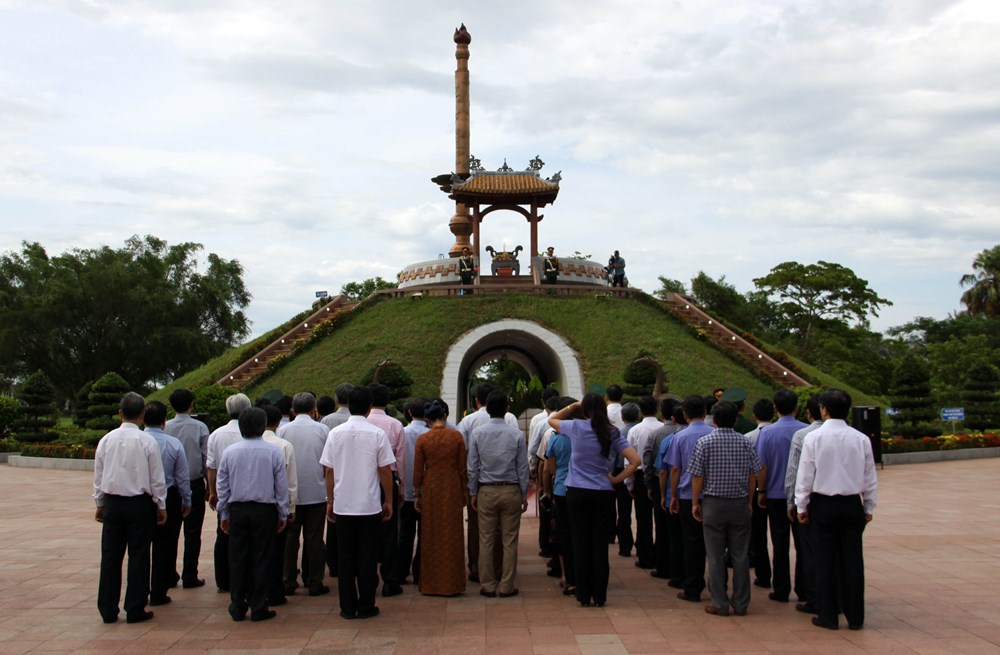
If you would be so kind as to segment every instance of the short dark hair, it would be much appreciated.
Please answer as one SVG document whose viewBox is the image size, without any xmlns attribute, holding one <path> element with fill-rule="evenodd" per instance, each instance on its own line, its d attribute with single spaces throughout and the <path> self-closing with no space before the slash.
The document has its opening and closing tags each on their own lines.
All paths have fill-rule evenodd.
<svg viewBox="0 0 1000 655">
<path fill-rule="evenodd" d="M 773 420 L 775 411 L 775 405 L 770 399 L 762 398 L 755 402 L 752 408 L 753 415 L 758 419 L 762 421 L 769 421 Z"/>
<path fill-rule="evenodd" d="M 450 416 L 450 407 L 446 401 L 439 397 L 432 399 L 432 402 L 441 405 L 444 409 L 445 413 L 445 417 Z M 425 419 L 426 417 L 426 409 L 425 411 Z"/>
<path fill-rule="evenodd" d="M 821 420 L 820 400 L 818 395 L 814 395 L 807 398 L 806 405 L 807 413 L 811 419 L 817 421 Z"/>
<path fill-rule="evenodd" d="M 482 383 L 476 387 L 474 395 L 476 399 L 481 406 L 485 406 L 489 395 L 496 389 L 495 385 L 488 383 Z"/>
<path fill-rule="evenodd" d="M 294 397 L 292 401 L 292 409 L 296 415 L 305 414 L 310 414 L 316 405 L 315 397 L 312 393 L 306 392 L 299 392 Z"/>
<path fill-rule="evenodd" d="M 266 427 L 270 427 L 279 424 L 282 419 L 282 415 L 279 409 L 272 404 L 268 404 L 262 407 L 266 416 Z"/>
<path fill-rule="evenodd" d="M 638 422 L 641 412 L 640 406 L 637 403 L 631 402 L 623 405 L 621 409 L 621 418 L 623 422 L 630 423 Z"/>
<path fill-rule="evenodd" d="M 333 398 L 327 395 L 325 395 L 317 399 L 316 406 L 317 411 L 321 417 L 326 416 L 334 412 L 336 408 L 335 402 Z"/>
<path fill-rule="evenodd" d="M 367 386 L 372 396 L 372 406 L 377 407 L 383 407 L 387 406 L 390 398 L 389 388 L 385 385 L 380 383 L 372 383 Z"/>
<path fill-rule="evenodd" d="M 285 395 L 279 399 L 274 403 L 282 413 L 284 415 L 288 415 L 291 413 L 293 406 L 293 398 L 289 396 Z"/>
<path fill-rule="evenodd" d="M 699 395 L 694 394 L 686 396 L 683 400 L 681 404 L 684 414 L 690 419 L 697 419 L 704 418 L 706 409 L 704 398 Z"/>
<path fill-rule="evenodd" d="M 622 400 L 624 393 L 621 386 L 615 384 L 611 384 L 606 388 L 606 392 L 605 394 L 608 399 L 613 402 L 619 402 Z"/>
<path fill-rule="evenodd" d="M 494 390 L 488 396 L 485 404 L 488 415 L 492 418 L 504 418 L 509 406 L 509 400 L 505 392 L 498 390 Z"/>
<path fill-rule="evenodd" d="M 557 395 L 546 398 L 544 402 L 545 408 L 553 412 L 557 410 L 559 404 L 560 398 L 557 393 Z"/>
<path fill-rule="evenodd" d="M 851 397 L 845 390 L 835 389 L 829 389 L 821 393 L 819 399 L 820 406 L 826 408 L 830 418 L 846 420 L 848 416 L 852 402 Z"/>
<path fill-rule="evenodd" d="M 167 410 L 166 406 L 162 402 L 156 401 L 151 401 L 146 404 L 143 417 L 143 421 L 146 426 L 156 427 L 164 424 L 166 420 Z"/>
<path fill-rule="evenodd" d="M 798 403 L 798 396 L 793 390 L 784 388 L 776 391 L 773 396 L 773 400 L 774 406 L 778 413 L 784 416 L 791 415 L 795 413 Z"/>
<path fill-rule="evenodd" d="M 712 413 L 713 420 L 716 426 L 722 428 L 732 428 L 735 424 L 739 414 L 739 410 L 736 404 L 728 401 L 720 401 L 714 405 Z"/>
<path fill-rule="evenodd" d="M 673 411 L 672 417 L 675 423 L 682 426 L 689 424 L 685 416 L 683 406 L 680 404 L 678 404 Z"/>
<path fill-rule="evenodd" d="M 669 419 L 673 414 L 674 409 L 681 403 L 677 399 L 668 397 L 662 399 L 659 404 L 659 409 L 661 416 L 665 419 Z"/>
<path fill-rule="evenodd" d="M 705 405 L 705 415 L 712 415 L 712 410 L 714 406 L 719 400 L 712 395 L 702 397 Z"/>
<path fill-rule="evenodd" d="M 544 406 L 546 400 L 547 401 L 550 398 L 558 398 L 560 394 L 558 390 L 552 387 L 546 387 L 541 393 L 541 398 Z"/>
<path fill-rule="evenodd" d="M 348 399 L 348 403 L 349 413 L 353 416 L 363 416 L 367 414 L 372 406 L 371 392 L 365 387 L 355 387 L 349 392 Z"/>
<path fill-rule="evenodd" d="M 447 407 L 439 400 L 428 401 L 420 411 L 422 417 L 429 421 L 435 421 L 447 417 Z M 414 401 L 419 400 L 416 397 Z"/>
<path fill-rule="evenodd" d="M 254 438 L 262 436 L 267 424 L 267 416 L 265 410 L 257 407 L 251 407 L 244 410 L 240 415 L 238 419 L 238 424 L 243 438 Z"/>
<path fill-rule="evenodd" d="M 119 408 L 124 419 L 129 420 L 136 420 L 142 418 L 145 410 L 145 401 L 143 397 L 135 392 L 128 392 L 121 398 Z"/>
<path fill-rule="evenodd" d="M 640 397 L 637 403 L 641 412 L 644 417 L 655 416 L 657 409 L 656 400 L 651 396 L 646 396 Z"/>
<path fill-rule="evenodd" d="M 168 400 L 175 413 L 186 413 L 192 408 L 194 400 L 194 394 L 189 390 L 185 388 L 180 388 L 173 391 L 170 395 Z"/>
<path fill-rule="evenodd" d="M 339 385 L 335 388 L 335 397 L 338 404 L 342 406 L 348 406 L 350 391 L 354 389 L 354 385 L 346 382 Z"/>
<path fill-rule="evenodd" d="M 425 406 L 431 402 L 427 397 L 417 396 L 408 400 L 404 407 L 404 412 L 410 419 L 423 420 L 425 417 Z"/>
</svg>

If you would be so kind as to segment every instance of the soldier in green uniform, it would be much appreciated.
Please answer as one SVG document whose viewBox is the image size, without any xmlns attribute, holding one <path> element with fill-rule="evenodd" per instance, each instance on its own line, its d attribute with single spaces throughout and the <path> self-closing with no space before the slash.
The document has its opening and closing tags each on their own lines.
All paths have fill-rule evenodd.
<svg viewBox="0 0 1000 655">
<path fill-rule="evenodd" d="M 559 271 L 559 260 L 554 256 L 554 247 L 548 247 L 546 254 L 543 260 L 543 270 L 544 276 L 543 283 L 548 284 L 556 284 L 558 279 Z"/>
<path fill-rule="evenodd" d="M 475 261 L 468 247 L 463 247 L 462 255 L 459 259 L 459 272 L 462 286 L 472 286 L 476 270 Z M 460 295 L 466 295 L 466 290 L 460 290 Z"/>
<path fill-rule="evenodd" d="M 721 395 L 720 400 L 731 402 L 737 406 L 739 413 L 734 429 L 741 434 L 746 434 L 757 428 L 755 422 L 745 417 L 744 412 L 747 395 L 747 391 L 741 388 L 734 387 L 725 390 Z"/>
</svg>

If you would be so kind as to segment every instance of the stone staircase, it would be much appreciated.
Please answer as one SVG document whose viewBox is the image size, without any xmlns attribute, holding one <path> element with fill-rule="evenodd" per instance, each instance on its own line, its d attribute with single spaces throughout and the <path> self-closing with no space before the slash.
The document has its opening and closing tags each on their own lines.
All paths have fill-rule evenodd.
<svg viewBox="0 0 1000 655">
<path fill-rule="evenodd" d="M 662 301 L 673 313 L 692 326 L 703 331 L 706 337 L 735 357 L 762 372 L 775 382 L 787 387 L 810 386 L 811 383 L 795 373 L 750 343 L 708 314 L 687 297 L 677 293 L 669 293 L 667 299 Z"/>
<path fill-rule="evenodd" d="M 358 304 L 348 300 L 346 296 L 337 295 L 321 306 L 313 313 L 270 344 L 218 380 L 216 384 L 239 389 L 255 378 L 267 368 L 268 364 L 276 358 L 290 353 L 296 343 L 308 337 L 319 324 L 337 314 L 351 310 Z"/>
</svg>

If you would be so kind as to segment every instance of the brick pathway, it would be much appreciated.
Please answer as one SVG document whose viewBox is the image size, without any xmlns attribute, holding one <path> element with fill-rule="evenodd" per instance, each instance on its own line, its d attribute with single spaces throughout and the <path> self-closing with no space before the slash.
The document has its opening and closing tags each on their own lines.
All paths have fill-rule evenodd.
<svg viewBox="0 0 1000 655">
<path fill-rule="evenodd" d="M 227 599 L 212 587 L 211 554 L 214 526 L 207 526 L 203 573 L 210 585 L 196 590 L 172 590 L 173 604 L 155 608 L 156 617 L 148 623 L 103 625 L 96 608 L 100 526 L 92 520 L 89 473 L 0 468 L 0 653 L 230 653 L 251 651 L 256 654 L 344 653 L 455 653 L 580 654 L 741 652 L 746 653 L 1000 653 L 1000 496 L 1000 459 L 889 467 L 880 473 L 880 506 L 866 534 L 867 586 L 867 622 L 863 632 L 829 631 L 813 627 L 792 605 L 769 602 L 764 593 L 755 593 L 748 617 L 717 618 L 704 614 L 701 606 L 678 601 L 670 589 L 612 551 L 612 580 L 607 607 L 583 609 L 561 595 L 556 580 L 544 576 L 544 564 L 535 554 L 535 519 L 524 521 L 519 568 L 521 596 L 509 599 L 483 599 L 473 584 L 462 598 L 424 598 L 410 585 L 402 596 L 379 600 L 382 616 L 366 622 L 347 622 L 337 617 L 336 592 L 320 598 L 294 596 L 274 621 L 259 624 L 231 622 L 226 611 Z"/>
</svg>

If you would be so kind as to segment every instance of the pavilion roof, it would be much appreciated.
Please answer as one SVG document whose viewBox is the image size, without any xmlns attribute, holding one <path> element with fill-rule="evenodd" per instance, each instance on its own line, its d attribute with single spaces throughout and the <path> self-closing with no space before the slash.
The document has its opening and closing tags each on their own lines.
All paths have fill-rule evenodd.
<svg viewBox="0 0 1000 655">
<path fill-rule="evenodd" d="M 496 171 L 474 170 L 467 174 L 442 175 L 433 179 L 451 199 L 468 204 L 510 204 L 525 205 L 532 204 L 540 206 L 554 202 L 558 194 L 561 177 L 559 173 L 550 178 L 542 178 L 537 170 L 515 171 L 507 168 L 505 163 L 504 169 Z"/>
</svg>

